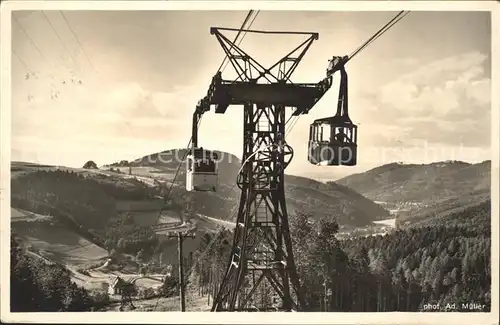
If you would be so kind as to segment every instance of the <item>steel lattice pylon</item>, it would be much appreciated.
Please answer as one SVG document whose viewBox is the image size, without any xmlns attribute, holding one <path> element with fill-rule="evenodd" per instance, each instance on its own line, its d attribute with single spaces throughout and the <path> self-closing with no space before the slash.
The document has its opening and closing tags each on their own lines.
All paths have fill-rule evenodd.
<svg viewBox="0 0 500 325">
<path fill-rule="evenodd" d="M 215 113 L 224 113 L 229 105 L 242 105 L 244 109 L 244 126 L 243 163 L 237 181 L 241 194 L 231 255 L 224 276 L 213 304 L 212 311 L 244 311 L 299 310 L 304 307 L 292 249 L 285 198 L 284 173 L 293 156 L 293 150 L 285 141 L 285 111 L 287 107 L 296 108 L 293 115 L 306 114 L 331 86 L 331 78 L 327 77 L 318 83 L 312 84 L 293 84 L 289 78 L 314 40 L 318 38 L 318 33 L 305 33 L 246 31 L 268 34 L 301 34 L 309 36 L 305 41 L 267 70 L 219 31 L 232 29 L 212 28 L 210 32 L 216 36 L 238 75 L 236 80 L 223 80 L 219 72 L 213 79 L 209 92 L 202 105 L 215 105 Z"/>
</svg>

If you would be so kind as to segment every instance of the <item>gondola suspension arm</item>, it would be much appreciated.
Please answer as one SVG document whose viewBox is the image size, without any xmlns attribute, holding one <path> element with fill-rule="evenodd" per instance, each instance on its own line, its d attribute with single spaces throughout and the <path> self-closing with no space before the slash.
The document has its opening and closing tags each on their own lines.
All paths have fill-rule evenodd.
<svg viewBox="0 0 500 325">
<path fill-rule="evenodd" d="M 349 55 L 343 56 L 335 56 L 330 60 L 326 73 L 328 84 L 333 84 L 333 76 L 336 72 L 340 72 L 340 80 L 337 110 L 334 116 L 318 119 L 313 122 L 310 127 L 309 144 L 309 154 L 308 159 L 311 163 L 316 165 L 345 166 L 353 166 L 357 164 L 357 126 L 350 120 L 348 109 L 348 76 L 345 67 L 347 63 L 379 37 L 385 33 L 400 20 L 410 12 L 405 11 L 401 11 L 385 25 L 378 30 L 375 34 L 362 44 Z"/>
</svg>

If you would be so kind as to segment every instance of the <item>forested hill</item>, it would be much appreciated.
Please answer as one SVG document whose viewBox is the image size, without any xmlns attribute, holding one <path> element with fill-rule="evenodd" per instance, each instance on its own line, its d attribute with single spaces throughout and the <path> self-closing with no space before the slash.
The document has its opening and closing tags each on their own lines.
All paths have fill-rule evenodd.
<svg viewBox="0 0 500 325">
<path fill-rule="evenodd" d="M 364 312 L 387 311 L 404 311 L 408 312 L 425 311 L 451 311 L 445 309 L 447 304 L 454 305 L 455 311 L 474 312 L 488 312 L 491 307 L 491 230 L 491 206 L 488 202 L 440 219 L 429 219 L 430 224 L 423 222 L 410 228 L 394 232 L 387 235 L 352 239 L 340 241 L 335 238 L 339 226 L 333 220 L 325 219 L 311 223 L 311 217 L 302 212 L 291 220 L 291 232 L 299 277 L 308 305 L 304 308 L 308 311 Z M 201 276 L 201 286 L 211 287 L 211 283 L 221 280 L 229 253 L 228 248 L 223 243 L 231 238 L 215 240 L 215 245 L 207 247 L 210 237 L 203 241 L 198 252 L 202 257 L 197 271 Z M 325 297 L 325 282 L 333 295 Z M 428 305 L 440 305 L 438 309 L 429 309 Z M 485 307 L 477 309 L 477 305 Z"/>
<path fill-rule="evenodd" d="M 490 200 L 491 186 L 491 161 L 485 161 L 481 163 L 473 164 L 457 161 L 446 161 L 432 164 L 406 164 L 394 163 L 381 166 L 360 174 L 351 175 L 335 182 L 356 191 L 382 205 L 389 210 L 398 210 L 398 224 L 405 224 L 426 218 L 428 214 L 444 215 Z"/>
<path fill-rule="evenodd" d="M 116 217 L 116 200 L 149 200 L 155 195 L 154 190 L 138 180 L 130 179 L 123 181 L 118 177 L 114 177 L 97 174 L 85 174 L 60 169 L 50 170 L 33 168 L 13 177 L 11 181 L 11 206 L 29 211 L 56 216 L 70 227 L 83 230 L 101 229 L 107 224 L 108 220 Z"/>
<path fill-rule="evenodd" d="M 288 211 L 292 212 L 298 209 L 310 211 L 316 217 L 328 216 L 339 218 L 342 224 L 357 225 L 363 226 L 369 224 L 373 221 L 390 217 L 388 211 L 355 191 L 339 184 L 326 184 L 305 177 L 286 175 L 285 179 L 287 207 Z M 219 188 L 217 193 L 195 193 L 196 206 L 200 207 L 203 214 L 220 219 L 226 219 L 235 205 L 239 200 L 240 190 L 235 185 L 237 173 L 241 165 L 241 161 L 235 156 L 225 152 L 215 151 L 221 158 L 219 164 Z M 154 167 L 157 175 L 161 173 L 174 175 L 186 153 L 186 149 L 174 149 L 152 154 L 130 162 L 122 161 L 109 165 L 116 167 Z M 174 188 L 174 192 L 182 191 L 185 184 L 185 166 L 182 162 L 176 181 L 179 186 Z"/>
<path fill-rule="evenodd" d="M 35 257 L 18 244 L 15 232 L 11 237 L 10 276 L 10 304 L 11 312 L 52 312 L 67 311 L 76 312 L 97 310 L 109 302 L 109 297 L 103 294 L 89 292 L 83 288 L 76 285 L 71 278 L 71 272 L 62 265 L 58 264 L 50 264 L 39 258 Z"/>
<path fill-rule="evenodd" d="M 490 193 L 491 161 L 486 161 L 474 164 L 458 161 L 446 161 L 428 164 L 407 164 L 393 163 L 381 166 L 359 174 L 350 175 L 335 182 L 350 188 L 375 201 L 380 201 L 389 203 L 408 202 L 428 202 L 438 199 L 442 200 L 467 195 L 473 192 L 483 192 Z"/>
</svg>

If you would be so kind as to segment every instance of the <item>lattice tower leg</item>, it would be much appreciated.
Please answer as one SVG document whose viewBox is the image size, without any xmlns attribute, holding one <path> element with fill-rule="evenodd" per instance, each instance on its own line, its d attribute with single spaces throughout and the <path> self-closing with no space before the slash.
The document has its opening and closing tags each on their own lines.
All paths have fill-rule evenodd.
<svg viewBox="0 0 500 325">
<path fill-rule="evenodd" d="M 241 195 L 231 255 L 225 274 L 214 301 L 212 311 L 233 311 L 256 310 L 262 311 L 299 309 L 303 304 L 292 249 L 285 198 L 284 183 L 284 171 L 293 156 L 293 150 L 285 143 L 285 106 L 263 106 L 248 104 L 244 108 L 244 144 L 243 159 L 245 163 L 239 176 L 237 183 L 241 190 Z"/>
</svg>

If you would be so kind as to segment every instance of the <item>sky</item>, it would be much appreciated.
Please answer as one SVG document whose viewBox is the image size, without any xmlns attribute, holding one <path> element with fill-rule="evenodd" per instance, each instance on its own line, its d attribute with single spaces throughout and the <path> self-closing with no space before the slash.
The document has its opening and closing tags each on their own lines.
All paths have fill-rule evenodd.
<svg viewBox="0 0 500 325">
<path fill-rule="evenodd" d="M 90 158 L 101 165 L 124 159 L 130 160 L 168 149 L 185 147 L 191 135 L 191 117 L 196 104 L 206 93 L 212 77 L 225 56 L 216 38 L 208 32 L 212 26 L 239 28 L 248 11 L 63 11 L 23 11 L 12 13 L 12 160 L 80 167 Z M 346 65 L 349 76 L 349 111 L 352 121 L 359 125 L 358 146 L 358 167 L 319 167 L 307 163 L 307 145 L 309 125 L 313 120 L 335 114 L 338 91 L 338 76 L 334 77 L 334 86 L 307 115 L 301 117 L 286 138 L 296 153 L 286 172 L 321 179 L 333 179 L 390 162 L 423 163 L 447 160 L 478 162 L 490 159 L 491 121 L 491 35 L 489 12 L 411 12 L 391 29 L 361 52 Z M 293 82 L 317 82 L 324 78 L 328 61 L 332 56 L 349 54 L 392 18 L 397 12 L 311 12 L 261 11 L 251 27 L 257 29 L 319 32 L 318 37 L 292 77 Z M 241 157 L 243 138 L 242 107 L 233 106 L 225 114 L 205 113 L 199 133 L 199 142 L 203 147 L 229 152 Z M 270 65 L 301 42 L 305 37 L 246 34 L 240 47 L 264 65 Z M 227 80 L 233 75 L 230 64 L 221 75 Z M 227 31 L 229 39 L 236 35 Z"/>
</svg>

